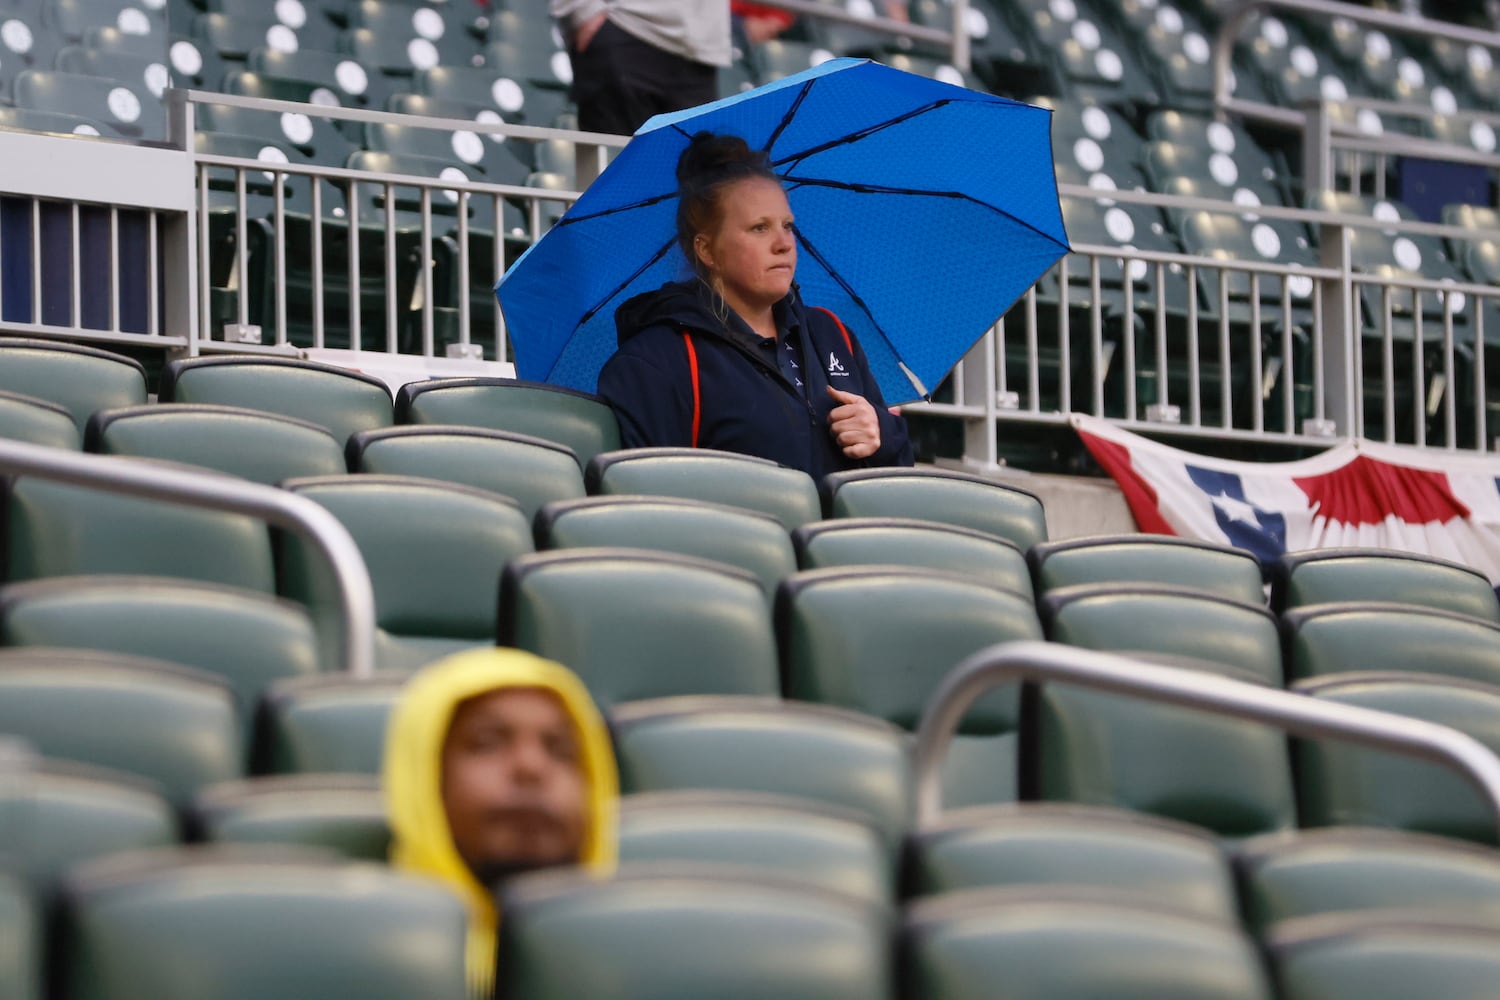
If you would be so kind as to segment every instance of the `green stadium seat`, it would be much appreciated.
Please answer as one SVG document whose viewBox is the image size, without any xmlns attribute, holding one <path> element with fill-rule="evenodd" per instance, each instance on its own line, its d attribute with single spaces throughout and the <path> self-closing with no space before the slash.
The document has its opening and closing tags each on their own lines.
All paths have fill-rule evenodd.
<svg viewBox="0 0 1500 1000">
<path fill-rule="evenodd" d="M 1061 90 L 1074 98 L 1130 107 L 1154 107 L 1162 102 L 1158 84 L 1125 34 L 1086 0 L 1076 0 L 1053 9 L 1050 4 L 1028 3 L 1016 12 L 1021 17 L 1029 17 L 1033 31 L 1043 51 L 1053 51 L 1062 79 Z"/>
<path fill-rule="evenodd" d="M 446 33 L 435 40 L 393 30 L 382 27 L 352 27 L 343 34 L 342 46 L 359 64 L 394 78 L 408 78 L 417 71 L 431 69 L 439 65 L 471 65 L 478 52 L 473 40 L 458 33 Z M 378 9 L 389 5 L 366 2 L 361 6 Z"/>
<path fill-rule="evenodd" d="M 0 127 L 79 136 L 97 137 L 105 134 L 106 128 L 100 121 L 79 115 L 4 106 L 0 106 Z"/>
<path fill-rule="evenodd" d="M 834 53 L 811 42 L 777 38 L 763 42 L 754 48 L 752 54 L 758 79 L 763 83 L 769 83 L 804 71 L 834 57 Z"/>
<path fill-rule="evenodd" d="M 532 550 L 531 524 L 514 500 L 481 490 L 413 477 L 362 475 L 289 480 L 282 486 L 327 508 L 350 531 L 370 572 L 376 603 L 376 658 L 379 669 L 408 671 L 453 652 L 494 642 L 501 570 L 508 560 Z M 299 539 L 282 535 L 279 556 L 282 594 L 317 610 L 324 642 L 336 638 L 335 589 L 324 559 Z"/>
<path fill-rule="evenodd" d="M 786 697 L 854 709 L 914 731 L 928 700 L 948 673 L 970 655 L 999 642 L 1041 639 L 1041 628 L 1029 595 L 1006 592 L 944 572 L 903 567 L 871 566 L 808 571 L 789 577 L 780 588 L 775 608 Z M 966 714 L 960 732 L 949 746 L 944 765 L 944 800 L 957 806 L 1017 799 L 1020 685 L 989 693 Z"/>
<path fill-rule="evenodd" d="M 50 69 L 57 51 L 67 43 L 61 32 L 42 27 L 44 0 L 18 0 L 7 5 L 0 17 L 0 99 L 9 102 L 11 95 L 11 85 L 15 76 L 28 69 Z"/>
<path fill-rule="evenodd" d="M 1500 603 L 1492 586 L 1482 574 L 1468 566 L 1433 557 L 1391 550 L 1344 548 L 1328 548 L 1289 553 L 1271 567 L 1271 607 L 1278 612 L 1319 603 L 1361 601 L 1391 602 L 1460 613 L 1500 625 Z"/>
<path fill-rule="evenodd" d="M 975 0 L 968 6 L 965 18 L 974 70 L 992 92 L 1012 97 L 1053 90 L 1058 85 L 1050 59 L 1043 54 L 1028 26 L 1012 24 L 1008 8 L 983 0 Z M 942 0 L 911 0 L 906 9 L 913 24 L 951 30 L 953 19 L 950 7 Z"/>
<path fill-rule="evenodd" d="M 66 407 L 32 396 L 0 389 L 0 438 L 72 450 L 81 449 L 81 436 L 71 414 Z"/>
<path fill-rule="evenodd" d="M 408 675 L 387 673 L 364 679 L 338 675 L 294 679 L 273 685 L 266 695 L 257 722 L 255 772 L 275 774 L 322 773 L 379 774 L 384 746 L 386 723 Z"/>
<path fill-rule="evenodd" d="M 1041 595 L 1039 609 L 1050 640 L 1070 645 L 1123 653 L 1136 652 L 1216 661 L 1260 684 L 1278 687 L 1284 683 L 1280 641 L 1275 617 L 1263 608 L 1190 588 L 1154 584 L 1106 583 L 1057 588 Z"/>
<path fill-rule="evenodd" d="M 768 602 L 756 577 L 720 563 L 641 549 L 571 549 L 523 555 L 508 562 L 501 580 L 498 644 L 523 649 L 565 665 L 579 675 L 600 707 L 641 699 L 678 695 L 775 695 L 779 692 L 777 658 Z"/>
<path fill-rule="evenodd" d="M 705 449 L 679 448 L 642 448 L 602 453 L 587 462 L 585 482 L 590 495 L 646 494 L 712 502 L 768 514 L 778 519 L 788 531 L 820 518 L 816 487 L 806 473 L 754 457 Z"/>
<path fill-rule="evenodd" d="M 1099 997 L 1124 1000 L 1270 1000 L 1274 995 L 1252 940 L 1230 921 L 1205 920 L 1201 914 L 1124 902 L 1106 895 L 1055 896 L 1056 890 L 1005 888 L 956 893 L 917 902 L 906 910 L 902 938 L 905 995 L 945 1000 L 978 1000 L 1002 996 L 1010 1000 L 1077 1000 Z"/>
<path fill-rule="evenodd" d="M 152 56 L 96 50 L 77 45 L 69 45 L 60 50 L 54 60 L 54 68 L 67 73 L 126 81 L 160 100 L 170 82 L 164 45 Z"/>
<path fill-rule="evenodd" d="M 202 130 L 260 137 L 268 141 L 294 147 L 315 163 L 326 166 L 342 167 L 355 147 L 327 118 L 296 112 L 273 112 L 204 102 L 194 104 L 198 127 Z M 223 90 L 230 95 L 269 97 L 268 87 L 253 74 L 236 72 L 226 76 Z M 324 205 L 325 214 L 335 207 L 342 213 L 342 201 L 335 206 Z"/>
<path fill-rule="evenodd" d="M 90 27 L 114 24 L 127 33 L 161 37 L 165 34 L 165 26 L 162 8 L 144 4 L 137 5 L 128 0 L 46 0 L 42 5 L 41 24 L 32 26 L 51 29 L 70 42 L 79 41 Z"/>
<path fill-rule="evenodd" d="M 383 862 L 387 859 L 390 837 L 378 780 L 372 776 L 315 774 L 265 777 L 210 786 L 198 794 L 192 812 L 195 825 L 205 841 L 218 844 L 291 844 L 332 849 L 348 859 Z"/>
<path fill-rule="evenodd" d="M 415 93 L 451 101 L 458 101 L 500 114 L 506 121 L 522 120 L 537 125 L 540 119 L 534 120 L 527 102 L 536 89 L 527 86 L 503 67 L 478 67 L 442 65 L 415 72 L 412 79 L 412 88 Z"/>
<path fill-rule="evenodd" d="M 1329 828 L 1271 835 L 1242 843 L 1237 852 L 1237 863 L 1243 875 L 1245 910 L 1249 926 L 1258 933 L 1282 921 L 1328 913 L 1414 908 L 1459 918 L 1493 920 L 1500 915 L 1500 861 L 1491 849 L 1462 841 L 1380 829 Z"/>
<path fill-rule="evenodd" d="M 583 464 L 599 453 L 619 449 L 619 430 L 612 410 L 597 396 L 538 383 L 488 378 L 453 378 L 408 383 L 397 392 L 395 407 L 396 421 L 401 424 L 458 424 L 533 435 L 571 447 Z"/>
<path fill-rule="evenodd" d="M 497 184 L 523 185 L 531 169 L 531 164 L 519 159 L 511 141 L 497 143 L 478 133 L 463 129 L 451 130 L 387 123 L 370 122 L 365 125 L 364 139 L 367 150 L 410 156 L 421 156 L 460 163 L 481 175 L 475 179 Z"/>
<path fill-rule="evenodd" d="M 192 34 L 203 41 L 226 61 L 243 63 L 253 51 L 263 47 L 292 52 L 298 51 L 304 46 L 313 49 L 326 49 L 336 44 L 339 34 L 321 18 L 308 18 L 301 29 L 294 29 L 277 18 L 270 8 L 234 11 L 216 10 L 200 14 L 193 19 Z"/>
<path fill-rule="evenodd" d="M 855 810 L 879 830 L 887 844 L 897 845 L 911 822 L 912 775 L 908 738 L 898 728 L 871 717 L 830 707 L 765 698 L 700 696 L 659 699 L 617 705 L 608 713 L 619 762 L 622 793 L 689 789 L 768 793 L 811 799 Z"/>
<path fill-rule="evenodd" d="M 979 530 L 1004 539 L 1024 550 L 1048 537 L 1042 501 L 1028 491 L 966 474 L 936 470 L 897 468 L 855 470 L 830 474 L 820 485 L 824 517 L 896 517 L 915 518 Z"/>
<path fill-rule="evenodd" d="M 839 518 L 801 526 L 791 534 L 801 568 L 806 570 L 875 564 L 907 566 L 955 572 L 975 581 L 1028 597 L 1032 594 L 1031 576 L 1023 554 L 1014 543 L 980 531 L 911 518 Z"/>
<path fill-rule="evenodd" d="M 166 116 L 161 102 L 144 84 L 57 71 L 27 70 L 17 75 L 13 84 L 14 102 L 17 107 L 79 115 L 104 124 L 109 134 L 128 139 L 162 140 L 166 138 Z"/>
<path fill-rule="evenodd" d="M 94 453 L 121 455 L 199 466 L 272 486 L 285 478 L 344 473 L 342 446 L 325 428 L 310 422 L 237 407 L 182 403 L 158 403 L 148 405 L 99 411 L 91 419 L 85 434 L 85 448 Z"/>
<path fill-rule="evenodd" d="M 11 480 L 5 502 L 4 580 L 15 581 L 54 576 L 114 573 L 185 578 L 270 593 L 275 589 L 269 530 L 265 524 L 252 518 L 29 478 Z"/>
<path fill-rule="evenodd" d="M 81 436 L 92 413 L 102 408 L 142 404 L 147 401 L 145 372 L 140 363 L 124 356 L 93 348 L 59 341 L 0 338 L 0 390 L 26 394 L 63 406 L 71 413 Z"/>
<path fill-rule="evenodd" d="M 1491 809 L 1462 776 L 1437 764 L 1327 740 L 1303 740 L 1295 754 L 1301 819 L 1304 826 L 1347 825 L 1377 826 L 1438 834 L 1495 845 L 1500 839 Z M 1296 683 L 1292 690 L 1332 703 L 1375 709 L 1452 727 L 1474 738 L 1492 750 L 1500 750 L 1500 687 L 1475 682 L 1413 673 L 1375 672 L 1347 674 Z"/>
<path fill-rule="evenodd" d="M 771 516 L 704 502 L 665 497 L 615 496 L 552 502 L 539 510 L 535 527 L 539 549 L 564 549 L 594 547 L 627 547 L 669 552 L 727 564 L 755 575 L 767 597 L 772 596 L 781 580 L 797 570 L 796 559 L 784 528 Z"/>
<path fill-rule="evenodd" d="M 221 90 L 227 75 L 226 64 L 217 51 L 203 40 L 190 36 L 192 18 L 171 18 L 172 31 L 167 40 L 167 56 L 174 85 L 213 91 Z M 96 48 L 128 48 L 129 42 L 119 42 L 121 36 L 117 29 L 90 28 L 85 33 L 85 45 Z M 113 37 L 106 32 L 117 32 Z M 178 29 L 179 23 L 187 26 Z M 139 36 L 122 36 L 130 39 Z"/>
<path fill-rule="evenodd" d="M 1500 685 L 1500 625 L 1452 612 L 1442 612 L 1409 604 L 1372 603 L 1325 603 L 1289 610 L 1282 615 L 1287 675 L 1292 681 L 1362 671 L 1406 671 L 1465 679 Z"/>
<path fill-rule="evenodd" d="M 72 647 L 158 659 L 222 678 L 232 689 L 242 718 L 250 719 L 265 688 L 277 679 L 315 674 L 318 670 L 317 650 L 310 621 L 301 610 L 261 593 L 201 583 L 131 576 L 70 577 L 11 584 L 0 589 L 0 644 L 21 647 Z"/>
<path fill-rule="evenodd" d="M 628 873 L 603 881 L 581 873 L 541 873 L 511 882 L 503 893 L 496 995 L 549 1000 L 587 996 L 596 1000 L 716 998 L 734 1000 L 773 996 L 785 1000 L 893 1000 L 888 944 L 889 917 L 879 906 L 792 883 L 745 877 L 719 869 L 713 874 Z"/>
<path fill-rule="evenodd" d="M 80 1000 L 138 1000 L 191 996 L 229 1000 L 358 996 L 373 1000 L 416 997 L 461 1000 L 465 996 L 464 961 L 466 918 L 463 902 L 440 885 L 375 865 L 309 860 L 305 854 L 181 853 L 107 860 L 80 871 L 74 879 L 63 939 L 67 957 L 61 974 L 68 996 Z"/>
<path fill-rule="evenodd" d="M 204 673 L 145 658 L 83 650 L 0 649 L 0 731 L 25 739 L 44 755 L 124 771 L 153 781 L 172 802 L 183 807 L 200 786 L 242 775 L 241 731 L 231 692 L 223 682 Z"/>
<path fill-rule="evenodd" d="M 287 99 L 313 103 L 326 103 L 330 94 L 340 106 L 381 110 L 390 94 L 382 76 L 368 73 L 363 66 L 345 54 L 308 48 L 288 51 L 259 46 L 248 53 L 246 68 L 261 80 L 286 89 Z"/>
<path fill-rule="evenodd" d="M 0 994 L 15 1000 L 40 1000 L 43 996 L 43 943 L 45 939 L 44 924 L 29 890 L 23 883 L 0 869 Z"/>
<path fill-rule="evenodd" d="M 1180 586 L 1258 607 L 1265 604 L 1259 564 L 1248 551 L 1228 546 L 1213 545 L 1188 539 L 1149 535 L 1077 537 L 1034 545 L 1027 554 L 1038 592 L 1045 594 L 1054 589 L 1080 584 L 1132 583 Z"/>
<path fill-rule="evenodd" d="M 545 502 L 584 496 L 583 478 L 574 453 L 567 447 L 526 435 L 449 425 L 395 427 L 357 433 L 348 440 L 348 463 L 351 470 L 363 473 L 418 476 L 467 485 L 514 498 L 529 520 Z"/>
<path fill-rule="evenodd" d="M 382 381 L 364 373 L 308 361 L 278 358 L 219 356 L 170 361 L 163 369 L 158 396 L 161 402 L 216 404 L 247 408 L 305 420 L 323 426 L 342 444 L 355 432 L 390 426 L 393 421 L 390 391 Z"/>
<path fill-rule="evenodd" d="M 1291 922 L 1268 940 L 1268 952 L 1285 1000 L 1341 1000 L 1355 996 L 1365 1000 L 1388 1000 L 1423 995 L 1455 1000 L 1481 1000 L 1493 995 L 1496 977 L 1500 975 L 1500 933 L 1492 923 L 1480 924 L 1398 913 L 1369 915 L 1352 913 Z"/>
<path fill-rule="evenodd" d="M 567 53 L 551 44 L 539 45 L 528 39 L 516 39 L 501 37 L 488 43 L 483 52 L 484 65 L 503 72 L 534 87 L 565 90 L 572 82 L 572 65 Z"/>
<path fill-rule="evenodd" d="M 1022 787 L 1030 798 L 1129 808 L 1205 827 L 1224 837 L 1238 837 L 1290 828 L 1296 824 L 1297 813 L 1287 739 L 1279 730 L 1206 712 L 1054 683 L 1040 689 L 1022 755 Z M 1177 656 L 1151 658 L 1172 667 L 1259 687 L 1269 684 L 1262 675 L 1223 663 Z"/>
<path fill-rule="evenodd" d="M 165 846 L 178 841 L 178 819 L 173 806 L 146 780 L 122 773 L 60 760 L 37 758 L 25 765 L 22 773 L 0 772 L 0 828 L 6 835 L 4 868 L 25 882 L 38 905 L 48 911 L 55 904 L 68 871 L 81 862 L 106 855 Z"/>
<path fill-rule="evenodd" d="M 1169 906 L 1213 921 L 1233 921 L 1238 908 L 1234 880 L 1226 855 L 1216 839 L 1201 829 L 1123 810 L 1047 803 L 1021 803 L 947 811 L 933 824 L 914 833 L 910 841 L 909 890 L 920 896 L 988 887 L 1030 886 L 1040 891 L 1052 886 L 1085 886 L 1134 894 L 1141 902 Z"/>
<path fill-rule="evenodd" d="M 895 898 L 894 861 L 881 838 L 858 813 L 804 800 L 770 795 L 681 791 L 637 794 L 625 797 L 620 804 L 620 858 L 627 867 L 646 861 L 740 866 L 747 877 L 759 872 L 873 902 L 889 903 Z"/>
</svg>

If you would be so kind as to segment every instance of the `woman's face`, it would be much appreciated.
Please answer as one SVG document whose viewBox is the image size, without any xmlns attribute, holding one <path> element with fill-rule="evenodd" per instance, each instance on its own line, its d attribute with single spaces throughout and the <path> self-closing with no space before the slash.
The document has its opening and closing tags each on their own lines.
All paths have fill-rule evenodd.
<svg viewBox="0 0 1500 1000">
<path fill-rule="evenodd" d="M 797 256 L 792 214 L 787 197 L 779 184 L 767 178 L 749 178 L 730 185 L 722 195 L 723 216 L 716 232 L 698 235 L 695 245 L 700 261 L 719 282 L 724 296 L 735 308 L 755 310 L 768 308 L 788 293 L 794 276 Z"/>
</svg>

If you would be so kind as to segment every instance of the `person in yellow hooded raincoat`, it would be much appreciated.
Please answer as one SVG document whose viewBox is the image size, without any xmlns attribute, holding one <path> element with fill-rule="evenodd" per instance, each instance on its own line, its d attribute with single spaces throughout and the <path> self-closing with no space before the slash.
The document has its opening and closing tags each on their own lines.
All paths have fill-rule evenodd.
<svg viewBox="0 0 1500 1000">
<path fill-rule="evenodd" d="M 578 864 L 607 875 L 615 867 L 618 775 L 605 724 L 581 681 L 561 665 L 518 650 L 492 648 L 467 651 L 443 659 L 415 675 L 404 691 L 387 729 L 383 783 L 393 840 L 390 860 L 398 868 L 445 882 L 465 901 L 469 914 L 466 977 L 472 997 L 488 997 L 493 989 L 498 914 L 493 899 L 493 887 L 509 874 L 556 865 Z"/>
</svg>

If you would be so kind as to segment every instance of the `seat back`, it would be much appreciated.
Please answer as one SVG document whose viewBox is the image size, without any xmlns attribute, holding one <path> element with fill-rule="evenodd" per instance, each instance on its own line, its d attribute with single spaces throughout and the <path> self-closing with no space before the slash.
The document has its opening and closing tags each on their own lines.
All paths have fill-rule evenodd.
<svg viewBox="0 0 1500 1000">
<path fill-rule="evenodd" d="M 678 697 L 617 705 L 609 714 L 620 766 L 622 792 L 710 789 L 768 793 L 812 799 L 856 810 L 880 831 L 888 844 L 898 844 L 910 819 L 912 778 L 907 739 L 898 728 L 867 716 L 822 706 L 755 698 Z"/>
<path fill-rule="evenodd" d="M 1026 491 L 978 477 L 944 471 L 891 468 L 856 470 L 831 474 L 820 485 L 826 517 L 893 517 L 916 518 L 980 530 L 1011 542 L 1023 551 L 1048 537 L 1041 499 Z"/>
<path fill-rule="evenodd" d="M 1032 593 L 1031 576 L 1023 554 L 1014 543 L 980 531 L 907 518 L 844 518 L 805 525 L 791 534 L 802 570 L 874 564 L 910 566 L 949 571 L 1004 590 L 1028 596 Z"/>
<path fill-rule="evenodd" d="M 1295 758 L 1302 820 L 1305 825 L 1370 825 L 1434 833 L 1492 844 L 1500 842 L 1495 819 L 1487 805 L 1464 778 L 1436 764 L 1331 741 L 1301 741 Z M 1294 690 L 1325 701 L 1386 711 L 1452 727 L 1500 751 L 1500 688 L 1475 682 L 1407 673 L 1355 673 L 1296 683 Z"/>
<path fill-rule="evenodd" d="M 773 516 L 789 531 L 820 517 L 816 488 L 808 474 L 754 457 L 706 449 L 678 448 L 642 448 L 599 454 L 587 464 L 586 477 L 588 492 L 594 495 L 642 494 L 679 497 L 744 508 Z"/>
<path fill-rule="evenodd" d="M 668 497 L 620 496 L 588 498 L 550 503 L 539 512 L 536 523 L 537 542 L 541 548 L 628 547 L 663 551 L 716 561 L 745 570 L 756 577 L 769 598 L 783 578 L 796 571 L 796 560 L 786 531 L 775 518 L 743 509 Z"/>
<path fill-rule="evenodd" d="M 850 708 L 914 730 L 929 699 L 947 674 L 971 654 L 996 643 L 1042 637 L 1031 599 L 934 570 L 869 566 L 806 571 L 787 578 L 777 595 L 776 618 L 787 697 Z M 949 747 L 944 780 L 955 804 L 1014 800 L 1017 793 L 1016 744 L 1019 727 L 1019 684 L 988 694 L 965 714 L 960 739 Z"/>
<path fill-rule="evenodd" d="M 91 413 L 104 408 L 142 404 L 147 400 L 145 371 L 140 363 L 124 356 L 93 348 L 58 341 L 0 338 L 0 390 L 23 393 L 61 405 L 70 412 L 81 437 Z"/>
<path fill-rule="evenodd" d="M 1382 603 L 1328 603 L 1290 610 L 1281 616 L 1288 676 L 1294 680 L 1360 671 L 1408 671 L 1467 679 L 1500 685 L 1500 626 L 1458 614 L 1409 605 Z"/>
<path fill-rule="evenodd" d="M 1004 996 L 1018 1000 L 1107 997 L 1113 1000 L 1269 1000 L 1274 995 L 1252 941 L 1233 922 L 1206 920 L 1199 914 L 1124 903 L 1107 897 L 1055 898 L 1034 890 L 990 889 L 921 901 L 907 909 L 903 932 L 904 987 L 908 995 L 958 1000 L 979 1000 L 996 996 L 995 984 L 1004 983 Z"/>
<path fill-rule="evenodd" d="M 1337 912 L 1413 908 L 1463 919 L 1494 919 L 1500 912 L 1500 862 L 1488 848 L 1443 838 L 1379 829 L 1330 828 L 1257 838 L 1242 845 L 1238 853 L 1245 889 L 1245 910 L 1249 924 L 1259 932 L 1290 919 Z"/>
<path fill-rule="evenodd" d="M 14 104 L 19 107 L 81 115 L 102 122 L 112 134 L 123 138 L 160 140 L 167 138 L 166 117 L 161 100 L 150 92 L 143 82 L 126 81 L 48 70 L 25 70 L 16 77 L 13 86 Z"/>
<path fill-rule="evenodd" d="M 894 996 L 886 938 L 888 931 L 882 910 L 867 903 L 789 883 L 698 874 L 631 877 L 627 872 L 605 882 L 572 873 L 518 879 L 504 892 L 497 996 L 550 1000 L 587 996 L 597 1000 L 718 998 L 736 1000 L 773 996 L 787 1000 L 888 1000 Z"/>
<path fill-rule="evenodd" d="M 454 378 L 407 383 L 397 394 L 395 408 L 397 422 L 404 424 L 444 424 L 474 426 L 531 435 L 559 443 L 571 448 L 583 464 L 599 453 L 620 448 L 618 426 L 612 410 L 599 397 L 573 390 L 517 380 L 486 378 Z"/>
<path fill-rule="evenodd" d="M 35 397 L 15 392 L 0 390 L 0 438 L 74 450 L 81 448 L 81 436 L 67 407 Z"/>
<path fill-rule="evenodd" d="M 163 369 L 158 397 L 161 402 L 205 403 L 253 409 L 308 421 L 326 428 L 341 445 L 355 432 L 389 426 L 393 423 L 391 393 L 380 378 L 343 368 L 297 359 L 221 356 L 186 359 L 170 362 Z"/>
<path fill-rule="evenodd" d="M 348 467 L 356 472 L 424 477 L 458 483 L 512 497 L 529 520 L 545 502 L 584 496 L 583 479 L 576 458 L 569 448 L 536 437 L 468 427 L 446 426 L 395 427 L 355 434 L 348 443 Z"/>
<path fill-rule="evenodd" d="M 219 677 L 231 685 L 241 718 L 250 719 L 264 690 L 277 679 L 315 674 L 319 666 L 312 625 L 301 609 L 257 592 L 164 579 L 123 576 L 106 576 L 40 580 L 0 587 L 0 643 L 11 646 L 72 646 L 163 660 Z"/>
<path fill-rule="evenodd" d="M 1271 605 L 1277 611 L 1314 604 L 1345 601 L 1373 601 L 1409 604 L 1470 615 L 1491 622 L 1500 623 L 1500 605 L 1493 588 L 1484 576 L 1470 567 L 1412 553 L 1370 549 L 1320 549 L 1288 554 L 1272 567 Z"/>
<path fill-rule="evenodd" d="M 383 669 L 411 669 L 458 648 L 494 642 L 501 570 L 509 559 L 532 550 L 530 522 L 514 500 L 482 490 L 413 477 L 365 475 L 290 480 L 283 486 L 326 507 L 350 532 L 370 572 L 376 600 L 378 665 Z M 334 638 L 334 584 L 325 561 L 300 538 L 282 535 L 279 561 L 283 594 L 318 610 L 325 637 Z"/>
<path fill-rule="evenodd" d="M 154 782 L 172 802 L 185 805 L 200 786 L 243 774 L 240 724 L 228 686 L 210 675 L 143 658 L 86 651 L 47 649 L 0 649 L 0 731 L 21 737 L 44 755 L 124 771 Z"/>
<path fill-rule="evenodd" d="M 630 795 L 622 799 L 619 818 L 621 862 L 627 866 L 642 862 L 702 863 L 741 867 L 747 876 L 759 872 L 880 904 L 894 900 L 894 860 L 879 834 L 857 813 L 805 800 L 771 795 L 682 791 Z"/>
<path fill-rule="evenodd" d="M 85 447 L 92 452 L 163 460 L 204 467 L 268 485 L 296 476 L 337 474 L 345 472 L 342 447 L 326 430 L 314 424 L 245 409 L 203 404 L 159 404 L 101 411 L 92 417 L 85 434 Z"/>
<path fill-rule="evenodd" d="M 506 566 L 501 585 L 498 644 L 524 649 L 565 665 L 579 675 L 601 707 L 644 698 L 690 694 L 778 694 L 777 662 L 768 603 L 755 577 L 720 564 L 640 549 L 577 549 L 538 553 L 516 558 Z"/>
<path fill-rule="evenodd" d="M 1038 692 L 1031 741 L 1023 744 L 1023 787 L 1042 799 L 1124 807 L 1204 826 L 1223 836 L 1242 836 L 1295 826 L 1297 815 L 1287 740 L 1279 730 L 1206 712 L 1054 683 Z M 1257 676 L 1222 663 L 1176 657 L 1167 660 L 1169 665 L 1259 687 L 1267 683 Z"/>
<path fill-rule="evenodd" d="M 0 995 L 17 1000 L 41 1000 L 43 993 L 43 960 L 44 922 L 28 887 L 22 882 L 0 869 Z"/>
<path fill-rule="evenodd" d="M 275 590 L 269 531 L 263 522 L 243 516 L 35 479 L 12 479 L 5 497 L 3 578 L 13 581 L 55 576 L 114 573 L 185 578 L 267 592 Z"/>
<path fill-rule="evenodd" d="M 1122 583 L 1162 584 L 1178 586 L 1260 607 L 1265 604 L 1259 563 L 1247 550 L 1164 536 L 1131 535 L 1066 539 L 1034 545 L 1026 554 L 1039 592 L 1077 584 Z"/>
<path fill-rule="evenodd" d="M 368 775 L 291 775 L 260 778 L 209 786 L 194 801 L 193 815 L 198 831 L 210 842 L 232 844 L 290 844 L 328 848 L 352 860 L 386 861 L 391 840 L 378 779 Z"/>
<path fill-rule="evenodd" d="M 58 760 L 37 760 L 16 773 L 0 773 L 0 828 L 5 832 L 5 866 L 28 885 L 34 900 L 44 908 L 53 904 L 66 872 L 79 863 L 108 854 L 164 846 L 178 841 L 178 822 L 173 806 L 146 781 L 124 773 Z"/>
<path fill-rule="evenodd" d="M 68 996 L 83 1000 L 139 1000 L 190 996 L 234 1000 L 271 997 L 359 996 L 371 1000 L 417 997 L 451 1000 L 463 999 L 466 916 L 462 902 L 441 885 L 371 864 L 337 864 L 263 856 L 257 859 L 183 853 L 177 855 L 113 859 L 90 866 L 77 875 L 64 937 L 68 958 L 63 973 Z"/>
<path fill-rule="evenodd" d="M 1130 811 L 1048 803 L 1018 803 L 948 813 L 933 825 L 915 833 L 910 842 L 909 890 L 924 895 L 995 886 L 1087 886 L 1134 895 L 1142 902 L 1171 906 L 1216 921 L 1234 920 L 1238 906 L 1233 875 L 1219 841 L 1201 829 Z"/>
<path fill-rule="evenodd" d="M 1266 609 L 1180 587 L 1127 584 L 1090 584 L 1056 589 L 1041 596 L 1038 606 L 1050 640 L 1084 648 L 1198 658 L 1218 662 L 1263 684 L 1281 686 L 1283 675 L 1277 621 Z"/>
<path fill-rule="evenodd" d="M 334 675 L 288 680 L 274 685 L 267 693 L 256 726 L 256 773 L 322 773 L 379 774 L 383 757 L 386 723 L 407 677 L 385 674 L 363 679 Z"/>
<path fill-rule="evenodd" d="M 1285 996 L 1294 1000 L 1340 1000 L 1356 996 L 1364 1000 L 1394 1000 L 1418 995 L 1477 999 L 1490 996 L 1500 972 L 1500 933 L 1492 925 L 1400 914 L 1376 915 L 1349 913 L 1291 922 L 1269 938 L 1268 947 L 1271 963 Z"/>
</svg>

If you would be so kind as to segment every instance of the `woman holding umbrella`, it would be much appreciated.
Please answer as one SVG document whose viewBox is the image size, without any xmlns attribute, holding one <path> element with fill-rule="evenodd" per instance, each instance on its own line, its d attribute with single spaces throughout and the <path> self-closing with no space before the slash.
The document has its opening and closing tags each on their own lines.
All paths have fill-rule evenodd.
<svg viewBox="0 0 1500 1000">
<path fill-rule="evenodd" d="M 913 464 L 904 419 L 887 408 L 861 348 L 833 313 L 802 302 L 796 285 L 797 241 L 789 201 L 767 158 L 736 136 L 699 132 L 678 159 L 677 240 L 695 275 L 628 299 L 615 313 L 619 348 L 600 373 L 597 391 L 615 408 L 624 447 L 679 446 L 712 448 L 767 458 L 806 471 L 816 479 L 829 472 L 858 467 Z"/>
</svg>

